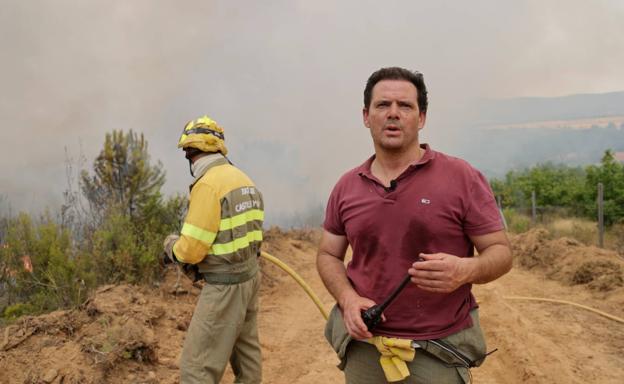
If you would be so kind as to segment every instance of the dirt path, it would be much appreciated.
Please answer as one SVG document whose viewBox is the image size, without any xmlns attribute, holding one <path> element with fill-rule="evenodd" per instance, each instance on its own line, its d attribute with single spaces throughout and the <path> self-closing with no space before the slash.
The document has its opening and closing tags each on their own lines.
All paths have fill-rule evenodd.
<svg viewBox="0 0 624 384">
<path fill-rule="evenodd" d="M 538 250 L 557 250 L 561 258 L 546 264 L 561 263 L 558 268 L 518 267 L 496 282 L 476 287 L 474 291 L 481 308 L 481 319 L 490 349 L 499 348 L 481 367 L 473 370 L 474 383 L 546 383 L 550 384 L 587 383 L 614 384 L 624 382 L 624 325 L 588 311 L 560 304 L 507 300 L 505 296 L 534 296 L 574 301 L 624 318 L 624 288 L 618 283 L 609 289 L 589 289 L 590 284 L 573 285 L 568 281 L 574 274 L 573 262 L 580 253 L 588 260 L 612 257 L 604 252 L 576 245 L 559 249 L 542 239 Z M 178 383 L 178 358 L 198 290 L 184 281 L 184 292 L 171 295 L 174 278 L 171 274 L 159 289 L 153 290 L 124 286 L 105 288 L 80 310 L 58 312 L 40 317 L 23 319 L 12 326 L 0 354 L 0 383 Z M 263 262 L 264 275 L 259 326 L 264 359 L 264 382 L 270 384 L 311 384 L 344 382 L 342 374 L 336 367 L 338 361 L 323 336 L 324 320 L 317 308 L 293 280 L 277 267 Z M 266 250 L 286 262 L 303 277 L 320 297 L 328 311 L 334 302 L 323 287 L 314 267 L 315 234 L 306 232 L 283 233 L 275 231 L 268 234 Z M 536 249 L 516 249 L 517 259 L 536 254 Z M 222 383 L 233 383 L 233 377 L 228 368 Z M 518 244 L 531 245 L 531 239 L 518 239 Z"/>
<path fill-rule="evenodd" d="M 624 324 L 620 324 L 591 312 L 567 305 L 540 302 L 507 300 L 502 297 L 513 295 L 543 297 L 577 302 L 621 316 L 624 312 L 622 307 L 617 308 L 592 295 L 580 287 L 571 287 L 539 277 L 532 273 L 517 268 L 498 281 L 474 289 L 481 307 L 482 323 L 489 347 L 500 349 L 489 358 L 482 367 L 474 370 L 475 383 L 621 383 L 624 376 L 623 356 L 624 346 Z"/>
</svg>

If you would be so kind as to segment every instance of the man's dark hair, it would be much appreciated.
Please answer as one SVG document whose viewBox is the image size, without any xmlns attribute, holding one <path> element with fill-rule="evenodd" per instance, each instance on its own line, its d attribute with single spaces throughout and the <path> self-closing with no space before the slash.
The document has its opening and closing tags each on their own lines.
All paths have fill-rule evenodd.
<svg viewBox="0 0 624 384">
<path fill-rule="evenodd" d="M 389 67 L 379 69 L 368 78 L 364 92 L 364 108 L 369 109 L 372 97 L 372 91 L 374 87 L 379 81 L 386 80 L 403 80 L 411 82 L 417 88 L 417 100 L 419 111 L 426 114 L 428 105 L 428 101 L 427 90 L 422 73 L 415 71 L 414 72 L 400 67 Z"/>
</svg>

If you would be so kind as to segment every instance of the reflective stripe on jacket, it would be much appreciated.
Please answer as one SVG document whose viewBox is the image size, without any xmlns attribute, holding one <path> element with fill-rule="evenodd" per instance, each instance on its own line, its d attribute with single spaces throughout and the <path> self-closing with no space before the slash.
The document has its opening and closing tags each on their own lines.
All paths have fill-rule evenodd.
<svg viewBox="0 0 624 384">
<path fill-rule="evenodd" d="M 211 163 L 204 173 L 191 187 L 189 207 L 181 232 L 181 236 L 174 246 L 174 254 L 179 261 L 198 265 L 200 272 L 223 273 L 244 273 L 257 268 L 257 258 L 262 240 L 262 228 L 264 217 L 264 208 L 262 196 L 251 179 L 239 169 L 228 163 L 226 159 L 222 158 Z"/>
</svg>

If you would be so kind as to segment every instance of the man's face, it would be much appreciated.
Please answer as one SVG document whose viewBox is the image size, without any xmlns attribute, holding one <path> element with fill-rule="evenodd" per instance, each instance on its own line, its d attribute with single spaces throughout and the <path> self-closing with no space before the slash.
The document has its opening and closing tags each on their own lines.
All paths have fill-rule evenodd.
<svg viewBox="0 0 624 384">
<path fill-rule="evenodd" d="M 402 152 L 418 146 L 418 131 L 424 127 L 426 117 L 425 113 L 420 112 L 417 101 L 417 89 L 411 82 L 403 80 L 382 80 L 373 87 L 371 101 L 369 108 L 363 110 L 363 118 L 365 126 L 369 128 L 372 136 L 376 151 Z"/>
</svg>

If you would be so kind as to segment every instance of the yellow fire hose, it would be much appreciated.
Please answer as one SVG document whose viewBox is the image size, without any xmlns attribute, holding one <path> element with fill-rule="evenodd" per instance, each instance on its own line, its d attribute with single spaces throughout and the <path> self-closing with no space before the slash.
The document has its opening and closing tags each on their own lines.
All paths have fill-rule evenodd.
<svg viewBox="0 0 624 384">
<path fill-rule="evenodd" d="M 543 298 L 536 297 L 516 296 L 504 296 L 503 299 L 516 300 L 526 300 L 531 301 L 550 302 L 569 305 L 584 309 L 595 313 L 620 323 L 624 323 L 624 319 L 618 317 L 596 309 L 583 305 L 569 301 L 563 300 Z"/>
<path fill-rule="evenodd" d="M 324 309 L 320 300 L 307 283 L 291 268 L 283 262 L 277 258 L 271 255 L 266 252 L 262 251 L 261 256 L 265 259 L 276 265 L 290 275 L 304 290 L 312 300 L 320 311 L 326 321 L 328 318 L 328 314 L 325 309 Z"/>
</svg>

